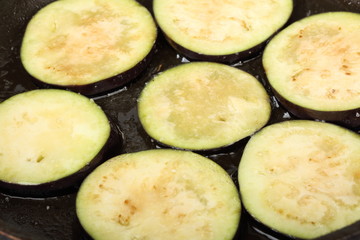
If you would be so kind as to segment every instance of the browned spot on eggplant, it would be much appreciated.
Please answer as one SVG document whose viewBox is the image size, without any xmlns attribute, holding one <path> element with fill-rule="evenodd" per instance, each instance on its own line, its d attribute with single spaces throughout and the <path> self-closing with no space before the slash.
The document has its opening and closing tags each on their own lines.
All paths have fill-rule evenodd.
<svg viewBox="0 0 360 240">
<path fill-rule="evenodd" d="M 46 158 L 42 155 L 39 155 L 37 159 L 36 160 L 37 163 L 39 163 L 45 159 Z"/>
</svg>

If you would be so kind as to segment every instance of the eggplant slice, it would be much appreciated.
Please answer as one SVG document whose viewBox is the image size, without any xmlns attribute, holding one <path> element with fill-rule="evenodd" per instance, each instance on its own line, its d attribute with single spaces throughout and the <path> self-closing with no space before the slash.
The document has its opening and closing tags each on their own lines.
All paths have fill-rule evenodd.
<svg viewBox="0 0 360 240">
<path fill-rule="evenodd" d="M 117 88 L 132 80 L 144 70 L 154 49 L 157 33 L 156 25 L 149 11 L 134 0 L 76 0 L 62 0 L 51 3 L 36 13 L 27 26 L 21 48 L 21 60 L 26 70 L 36 79 L 40 81 L 41 85 L 54 87 L 65 88 L 87 95 L 94 95 Z"/>
<path fill-rule="evenodd" d="M 200 240 L 232 240 L 240 222 L 241 206 L 237 189 L 227 172 L 214 162 L 200 155 L 186 151 L 167 149 L 157 149 L 120 155 L 105 162 L 90 174 L 83 182 L 78 193 L 76 201 L 76 211 L 81 224 L 91 237 L 97 240 L 120 239 L 166 239 L 181 240 L 185 239 Z"/>
<path fill-rule="evenodd" d="M 202 150 L 212 150 L 228 146 L 250 135 L 265 125 L 270 117 L 271 111 L 269 98 L 264 88 L 256 78 L 241 70 L 223 64 L 206 62 L 195 62 L 180 65 L 167 70 L 158 75 L 145 86 L 138 100 L 138 111 L 140 122 L 147 133 L 154 139 L 163 144 L 181 149 Z"/>
<path fill-rule="evenodd" d="M 263 64 L 270 84 L 281 103 L 293 114 L 301 118 L 326 120 L 352 127 L 360 127 L 360 18 L 360 14 L 345 12 L 330 12 L 311 16 L 294 23 L 281 32 L 271 40 L 264 51 Z"/>
<path fill-rule="evenodd" d="M 58 191 L 71 186 L 83 178 L 102 161 L 102 157 L 109 141 L 111 131 L 111 127 L 107 117 L 100 107 L 91 100 L 76 93 L 63 90 L 47 89 L 29 91 L 14 96 L 0 103 L 0 190 L 16 195 L 27 196 L 44 196 L 48 194 L 54 194 Z"/>
<path fill-rule="evenodd" d="M 273 229 L 287 235 L 302 239 L 310 239 L 321 236 L 354 223 L 360 219 L 360 135 L 346 129 L 333 124 L 306 120 L 296 120 L 279 123 L 265 127 L 251 138 L 246 146 L 239 165 L 238 176 L 242 201 L 245 208 L 254 218 Z"/>
<path fill-rule="evenodd" d="M 179 52 L 190 59 L 230 63 L 249 58 L 260 51 L 264 42 L 284 25 L 291 15 L 293 8 L 293 0 L 260 0 L 256 1 L 248 0 L 230 0 L 226 1 L 220 0 L 199 0 L 195 1 L 189 0 L 154 0 L 153 5 L 154 15 L 159 26 L 166 36 L 170 44 Z"/>
</svg>

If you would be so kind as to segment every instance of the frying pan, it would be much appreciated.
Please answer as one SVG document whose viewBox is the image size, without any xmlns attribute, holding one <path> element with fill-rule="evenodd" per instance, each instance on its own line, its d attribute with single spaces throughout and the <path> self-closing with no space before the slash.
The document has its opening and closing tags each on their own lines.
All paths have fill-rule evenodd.
<svg viewBox="0 0 360 240">
<path fill-rule="evenodd" d="M 80 226 L 75 213 L 75 199 L 78 186 L 74 187 L 69 193 L 54 197 L 41 199 L 21 198 L 0 194 L 0 239 L 10 240 L 40 240 L 91 239 Z M 176 53 L 166 42 L 160 33 L 158 41 L 157 51 L 148 68 L 132 82 L 122 88 L 106 94 L 94 97 L 95 102 L 100 105 L 106 113 L 121 129 L 125 137 L 124 147 L 121 152 L 133 152 L 160 147 L 155 142 L 151 140 L 143 130 L 137 117 L 136 101 L 146 82 L 150 80 L 153 75 L 164 70 L 187 61 L 186 59 Z M 31 79 L 20 63 L 19 53 L 21 42 L 27 22 L 41 8 L 54 0 L 0 0 L 0 102 L 18 93 L 38 88 Z M 360 0 L 294 0 L 295 8 L 289 23 L 304 17 L 318 13 L 332 11 L 345 11 L 360 12 Z M 271 98 L 272 104 L 272 115 L 268 124 L 289 120 L 295 118 L 280 106 L 275 99 L 266 80 L 261 63 L 261 52 L 258 56 L 248 61 L 236 63 L 236 67 L 246 71 L 252 74 L 263 83 Z M 243 210 L 240 226 L 235 239 L 252 240 L 258 239 L 263 240 L 290 240 L 290 238 L 275 232 L 253 219 Z M 230 147 L 216 153 L 201 153 L 218 163 L 232 176 L 233 180 L 237 185 L 237 167 L 244 147 L 248 140 L 247 138 Z M 360 239 L 360 221 L 350 226 L 318 239 L 320 240 L 351 240 Z M 141 0 L 140 2 L 151 11 L 152 0 Z"/>
</svg>

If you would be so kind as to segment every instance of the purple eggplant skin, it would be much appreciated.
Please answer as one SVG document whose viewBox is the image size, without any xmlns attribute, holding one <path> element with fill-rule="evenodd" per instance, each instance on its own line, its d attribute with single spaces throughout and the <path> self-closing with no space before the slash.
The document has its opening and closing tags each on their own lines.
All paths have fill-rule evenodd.
<svg viewBox="0 0 360 240">
<path fill-rule="evenodd" d="M 191 151 L 200 155 L 207 156 L 216 154 L 220 154 L 228 152 L 233 152 L 237 150 L 246 144 L 250 138 L 250 136 L 249 136 L 229 144 L 221 147 L 210 149 L 203 149 L 193 150 Z M 155 143 L 155 148 L 173 149 L 177 150 L 188 151 L 189 149 L 180 148 L 171 146 L 158 141 L 158 140 L 151 138 L 153 143 Z"/>
<path fill-rule="evenodd" d="M 292 1 L 293 3 L 293 10 L 289 18 L 285 24 L 274 33 L 267 39 L 251 48 L 243 51 L 231 54 L 225 55 L 208 55 L 200 53 L 195 52 L 183 47 L 177 43 L 169 37 L 162 31 L 162 33 L 169 44 L 171 46 L 180 54 L 192 61 L 205 61 L 222 63 L 227 64 L 233 64 L 238 62 L 243 61 L 249 60 L 261 54 L 270 39 L 273 37 L 290 23 L 292 19 L 296 17 L 296 13 L 294 10 L 297 5 L 298 5 L 296 1 Z"/>
<path fill-rule="evenodd" d="M 342 126 L 354 129 L 360 128 L 360 108 L 342 111 L 320 111 L 307 108 L 300 106 L 289 101 L 279 94 L 276 90 L 272 88 L 272 90 L 275 96 L 284 107 L 286 109 L 295 116 L 302 119 L 313 119 L 322 120 L 327 122 L 331 122 Z"/>
<path fill-rule="evenodd" d="M 76 172 L 65 177 L 54 181 L 33 185 L 25 185 L 16 183 L 12 183 L 0 180 L 0 192 L 8 195 L 21 197 L 42 198 L 59 196 L 75 192 L 80 185 L 83 179 L 99 165 L 106 160 L 117 155 L 121 153 L 124 141 L 123 136 L 120 130 L 114 123 L 110 121 L 111 129 L 110 135 L 107 141 L 103 147 L 97 155 L 85 166 Z"/>
<path fill-rule="evenodd" d="M 115 76 L 110 77 L 93 83 L 82 85 L 59 85 L 47 83 L 40 80 L 34 77 L 32 77 L 35 84 L 41 88 L 48 88 L 63 89 L 79 93 L 86 96 L 94 96 L 106 93 L 122 87 L 140 75 L 147 67 L 151 61 L 154 54 L 155 54 L 157 47 L 157 40 L 153 47 L 146 57 L 139 62 L 133 67 L 130 69 Z"/>
<path fill-rule="evenodd" d="M 250 59 L 260 54 L 266 45 L 266 41 L 259 44 L 247 50 L 240 52 L 232 54 L 224 55 L 208 55 L 195 52 L 183 47 L 164 34 L 165 38 L 169 44 L 171 46 L 180 54 L 184 56 L 190 60 L 199 61 L 205 61 L 222 63 L 227 64 L 232 64 L 241 61 Z"/>
</svg>

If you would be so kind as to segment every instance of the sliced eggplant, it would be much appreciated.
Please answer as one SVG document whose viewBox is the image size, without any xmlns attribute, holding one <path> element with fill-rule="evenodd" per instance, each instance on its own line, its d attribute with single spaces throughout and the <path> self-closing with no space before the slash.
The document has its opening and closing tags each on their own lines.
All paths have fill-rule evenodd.
<svg viewBox="0 0 360 240">
<path fill-rule="evenodd" d="M 181 240 L 185 239 L 200 240 L 232 240 L 238 227 L 241 211 L 241 205 L 237 189 L 227 172 L 214 162 L 200 155 L 186 151 L 167 149 L 157 149 L 120 155 L 105 162 L 91 173 L 83 182 L 78 193 L 76 201 L 76 212 L 81 224 L 91 237 L 97 240 L 120 239 L 166 239 Z"/>
<path fill-rule="evenodd" d="M 179 52 L 190 59 L 231 63 L 249 58 L 261 50 L 265 41 L 285 24 L 292 13 L 293 7 L 293 0 L 260 0 L 256 1 L 248 0 L 229 0 L 225 1 L 221 0 L 200 0 L 196 1 L 186 0 L 153 0 L 153 6 L 154 14 L 157 22 L 170 44 Z"/>
<path fill-rule="evenodd" d="M 333 124 L 306 120 L 294 120 L 271 125 L 264 128 L 252 137 L 246 146 L 239 165 L 238 176 L 242 201 L 246 210 L 256 219 L 264 224 L 281 233 L 302 239 L 310 239 L 321 236 L 354 223 L 360 219 L 360 135 L 346 129 Z"/>
<path fill-rule="evenodd" d="M 21 59 L 25 68 L 35 79 L 39 80 L 42 86 L 65 88 L 87 95 L 93 95 L 118 88 L 138 76 L 145 68 L 153 51 L 157 33 L 155 22 L 147 9 L 134 0 L 62 0 L 51 3 L 36 13 L 27 26 L 21 48 Z"/>
<path fill-rule="evenodd" d="M 360 18 L 360 14 L 345 12 L 330 12 L 311 16 L 294 23 L 282 31 L 270 41 L 264 52 L 263 63 L 269 82 L 281 103 L 292 113 L 300 118 L 317 119 L 339 123 L 351 127 L 360 127 Z"/>
<path fill-rule="evenodd" d="M 100 164 L 106 151 L 111 144 L 111 127 L 107 117 L 100 107 L 91 100 L 76 93 L 63 90 L 44 89 L 30 91 L 13 96 L 0 104 L 0 191 L 16 195 L 27 196 L 41 196 L 52 195 L 74 185 L 99 164 Z"/>
<path fill-rule="evenodd" d="M 145 86 L 138 100 L 138 113 L 141 124 L 147 133 L 154 139 L 163 144 L 177 148 L 196 150 L 209 150 L 221 148 L 232 144 L 250 135 L 265 125 L 270 117 L 271 109 L 268 95 L 259 81 L 251 75 L 241 70 L 223 64 L 206 62 L 192 62 L 174 67 L 158 75 Z"/>
</svg>

